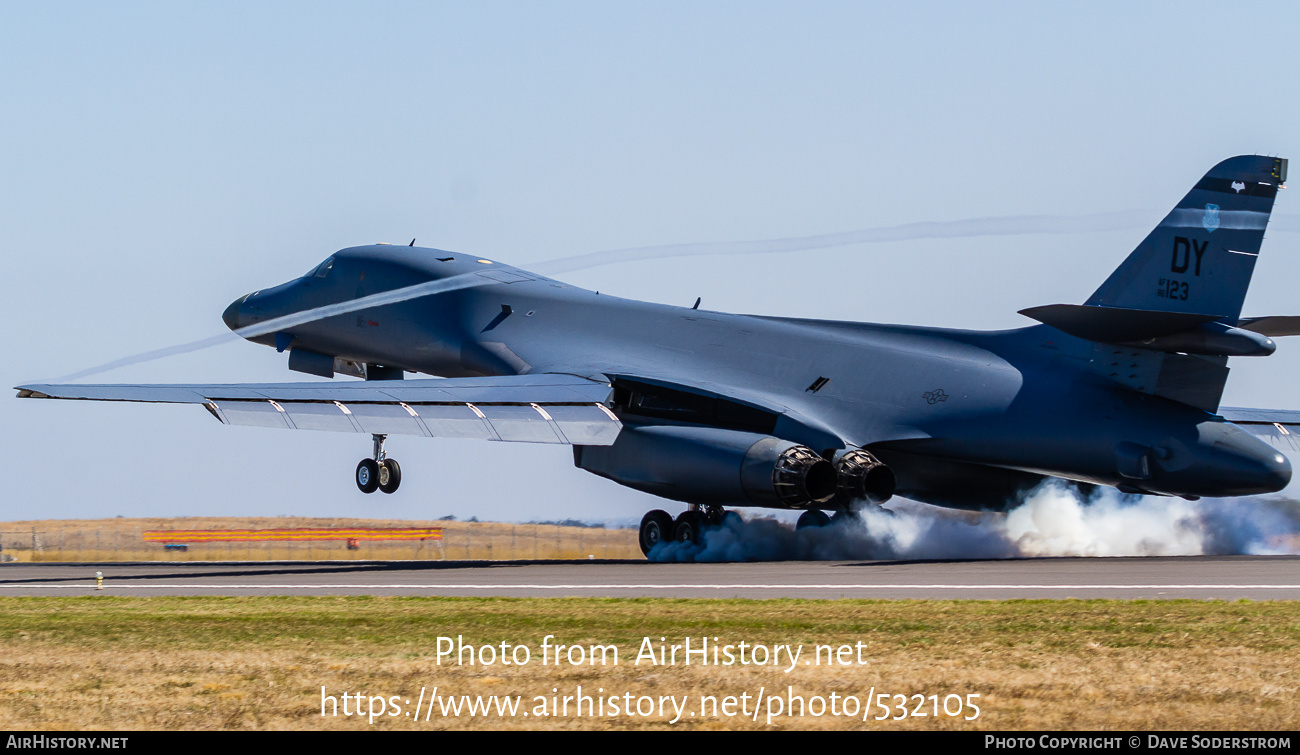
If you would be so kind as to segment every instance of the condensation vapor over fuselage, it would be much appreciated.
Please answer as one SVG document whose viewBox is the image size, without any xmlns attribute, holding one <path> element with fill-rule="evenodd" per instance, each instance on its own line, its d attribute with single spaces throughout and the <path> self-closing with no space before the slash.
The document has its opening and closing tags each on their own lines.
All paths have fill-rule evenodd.
<svg viewBox="0 0 1300 755">
<path fill-rule="evenodd" d="M 248 339 L 285 350 L 311 373 L 333 374 L 320 365 L 369 365 L 370 376 L 400 377 L 400 370 L 447 377 L 554 373 L 636 380 L 728 399 L 728 403 L 774 414 L 773 434 L 829 455 L 840 449 L 865 447 L 895 470 L 898 494 L 946 506 L 1002 507 L 1047 476 L 1133 488 L 1135 474 L 1124 468 L 1126 447 L 1143 466 L 1141 491 L 1186 496 L 1248 495 L 1279 490 L 1290 480 L 1290 464 L 1269 445 L 1207 411 L 1107 379 L 1098 372 L 1099 345 L 1042 324 L 1010 331 L 982 332 L 738 315 L 626 300 L 576 287 L 494 261 L 428 248 L 378 245 L 342 249 L 304 277 L 232 302 L 222 319 L 235 330 L 283 316 L 436 280 L 462 279 L 463 287 L 312 321 Z M 1129 358 L 1107 344 L 1105 358 Z"/>
</svg>

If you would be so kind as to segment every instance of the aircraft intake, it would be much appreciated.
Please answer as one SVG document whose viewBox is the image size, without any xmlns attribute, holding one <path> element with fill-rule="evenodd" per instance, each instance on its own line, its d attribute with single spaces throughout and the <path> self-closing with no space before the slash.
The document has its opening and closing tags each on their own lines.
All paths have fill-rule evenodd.
<svg viewBox="0 0 1300 755">
<path fill-rule="evenodd" d="M 896 479 L 893 471 L 870 453 L 861 449 L 844 452 L 836 460 L 835 464 L 838 475 L 838 489 L 841 497 L 851 501 L 865 500 L 877 504 L 883 504 L 893 496 L 896 486 Z"/>
<path fill-rule="evenodd" d="M 624 485 L 667 498 L 702 505 L 731 506 L 755 506 L 792 509 L 828 507 L 838 490 L 838 476 L 834 465 L 806 446 L 766 435 L 712 427 L 657 425 L 625 425 L 613 446 L 574 446 L 576 466 Z"/>
</svg>

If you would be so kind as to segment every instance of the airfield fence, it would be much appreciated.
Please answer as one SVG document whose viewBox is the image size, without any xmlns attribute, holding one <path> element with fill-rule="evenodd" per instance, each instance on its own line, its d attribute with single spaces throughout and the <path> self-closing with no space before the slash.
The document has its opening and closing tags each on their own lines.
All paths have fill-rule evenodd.
<svg viewBox="0 0 1300 755">
<path fill-rule="evenodd" d="M 436 522 L 442 530 L 441 539 L 347 541 L 340 539 L 294 541 L 188 542 L 179 537 L 174 543 L 145 541 L 145 533 L 166 529 L 189 530 L 193 527 L 176 527 L 103 525 L 15 528 L 0 529 L 0 561 L 39 562 L 197 561 L 442 560 L 557 560 L 642 558 L 635 529 L 485 522 Z"/>
</svg>

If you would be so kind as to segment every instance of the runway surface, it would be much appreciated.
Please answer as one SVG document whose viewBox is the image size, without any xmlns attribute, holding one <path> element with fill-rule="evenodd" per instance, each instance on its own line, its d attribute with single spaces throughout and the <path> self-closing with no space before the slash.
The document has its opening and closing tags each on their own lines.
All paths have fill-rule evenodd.
<svg viewBox="0 0 1300 755">
<path fill-rule="evenodd" d="M 927 562 L 793 562 L 704 564 L 660 564 L 637 561 L 495 562 L 473 561 L 307 562 L 6 563 L 0 566 L 0 595 L 412 595 L 435 596 L 766 598 L 893 598 L 972 599 L 1086 598 L 1300 599 L 1300 556 L 1222 556 L 1151 558 L 1068 558 Z M 104 573 L 103 591 L 95 591 L 95 572 Z"/>
</svg>

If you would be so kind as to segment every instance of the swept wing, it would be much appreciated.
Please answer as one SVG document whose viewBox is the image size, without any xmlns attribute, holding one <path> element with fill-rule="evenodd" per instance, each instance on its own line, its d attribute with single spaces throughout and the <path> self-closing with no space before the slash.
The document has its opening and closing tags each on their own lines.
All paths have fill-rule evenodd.
<svg viewBox="0 0 1300 755">
<path fill-rule="evenodd" d="M 324 383 L 320 382 L 217 385 L 19 385 L 19 397 L 166 403 L 200 404 L 224 424 L 371 434 L 391 434 L 559 444 L 612 445 L 622 425 L 605 404 L 612 390 L 609 383 L 571 375 L 543 374 L 519 376 Z"/>
</svg>

